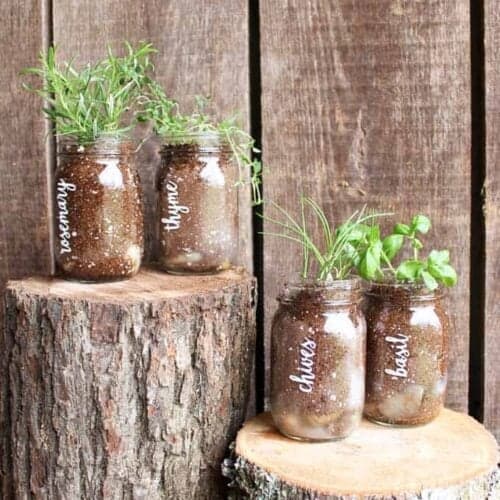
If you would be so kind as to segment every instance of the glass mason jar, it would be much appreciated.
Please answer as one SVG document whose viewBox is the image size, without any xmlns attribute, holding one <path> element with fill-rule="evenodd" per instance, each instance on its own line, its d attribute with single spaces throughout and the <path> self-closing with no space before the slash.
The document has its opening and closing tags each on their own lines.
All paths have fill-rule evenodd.
<svg viewBox="0 0 500 500">
<path fill-rule="evenodd" d="M 282 434 L 295 439 L 310 441 L 334 440 L 344 438 L 356 428 L 361 420 L 364 400 L 366 324 L 360 305 L 360 280 L 352 279 L 319 284 L 315 283 L 305 283 L 287 286 L 279 298 L 280 305 L 274 317 L 272 327 L 271 368 L 271 411 L 275 425 Z"/>
<path fill-rule="evenodd" d="M 238 251 L 238 199 L 237 190 L 238 170 L 232 159 L 233 155 L 228 145 L 222 141 L 218 134 L 199 134 L 188 136 L 178 137 L 169 141 L 161 150 L 161 166 L 158 179 L 158 209 L 157 213 L 159 237 L 158 261 L 161 268 L 166 271 L 177 274 L 200 274 L 215 273 L 229 268 L 236 263 Z"/>
<path fill-rule="evenodd" d="M 141 191 L 138 174 L 134 164 L 134 149 L 132 143 L 117 139 L 103 138 L 88 146 L 66 141 L 60 144 L 58 155 L 58 164 L 55 174 L 55 260 L 58 274 L 65 278 L 89 282 L 109 281 L 130 278 L 139 271 L 143 250 L 143 216 Z"/>
<path fill-rule="evenodd" d="M 365 414 L 368 418 L 379 423 L 404 426 L 420 425 L 431 421 L 438 415 L 444 404 L 447 379 L 448 345 L 448 317 L 442 306 L 440 292 L 429 292 L 422 286 L 399 284 L 374 284 L 367 293 L 367 378 Z"/>
</svg>

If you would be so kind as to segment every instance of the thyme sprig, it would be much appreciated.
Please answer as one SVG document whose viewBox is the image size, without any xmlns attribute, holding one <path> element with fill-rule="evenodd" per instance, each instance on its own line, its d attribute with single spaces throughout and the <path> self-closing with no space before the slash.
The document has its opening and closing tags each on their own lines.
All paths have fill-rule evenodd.
<svg viewBox="0 0 500 500">
<path fill-rule="evenodd" d="M 152 82 L 147 93 L 141 98 L 142 104 L 141 121 L 151 121 L 155 133 L 159 136 L 173 142 L 180 140 L 185 141 L 187 137 L 197 134 L 208 133 L 219 134 L 224 142 L 228 144 L 239 171 L 239 178 L 237 185 L 242 187 L 245 183 L 245 172 L 250 171 L 250 182 L 252 190 L 252 198 L 254 205 L 262 204 L 261 187 L 262 164 L 254 155 L 261 152 L 256 148 L 254 139 L 238 125 L 238 119 L 237 115 L 218 121 L 214 120 L 207 111 L 208 99 L 197 96 L 194 111 L 188 114 L 181 113 L 178 102 L 170 98 L 159 84 Z"/>
<path fill-rule="evenodd" d="M 51 47 L 39 56 L 39 66 L 25 69 L 22 73 L 37 75 L 43 82 L 38 88 L 25 83 L 24 88 L 41 96 L 47 102 L 43 110 L 51 121 L 58 136 L 69 136 L 82 145 L 94 142 L 102 136 L 123 137 L 133 128 L 135 120 L 132 111 L 141 93 L 142 88 L 151 81 L 148 74 L 153 68 L 149 56 L 156 51 L 150 43 L 140 43 L 136 48 L 125 42 L 126 54 L 121 57 L 115 56 L 109 47 L 106 57 L 94 64 L 89 63 L 81 68 L 75 67 L 73 59 L 65 62 L 57 62 L 57 47 Z"/>
</svg>

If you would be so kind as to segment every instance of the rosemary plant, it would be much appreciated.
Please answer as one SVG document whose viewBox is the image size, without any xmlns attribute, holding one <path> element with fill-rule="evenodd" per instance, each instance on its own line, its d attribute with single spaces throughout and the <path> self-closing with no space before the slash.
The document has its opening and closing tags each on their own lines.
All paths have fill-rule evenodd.
<svg viewBox="0 0 500 500">
<path fill-rule="evenodd" d="M 261 215 L 263 219 L 282 228 L 282 232 L 266 232 L 262 234 L 280 237 L 296 243 L 302 248 L 302 279 L 307 279 L 311 273 L 311 269 L 315 263 L 315 280 L 320 281 L 329 281 L 345 279 L 359 263 L 362 247 L 365 243 L 367 236 L 376 226 L 369 225 L 374 219 L 389 214 L 377 213 L 366 214 L 364 207 L 356 211 L 343 223 L 336 228 L 331 226 L 323 210 L 314 200 L 309 197 L 301 196 L 300 201 L 300 219 L 296 220 L 283 208 L 273 202 L 267 203 L 279 213 L 280 218 Z M 322 244 L 315 241 L 308 221 L 307 212 L 311 212 L 314 220 L 319 223 L 322 235 Z"/>
<path fill-rule="evenodd" d="M 142 98 L 142 114 L 141 119 L 152 123 L 154 132 L 159 136 L 174 142 L 181 139 L 184 141 L 191 135 L 202 133 L 210 133 L 219 134 L 229 146 L 239 170 L 239 177 L 238 186 L 244 185 L 244 172 L 249 168 L 251 175 L 250 182 L 252 189 L 252 200 L 255 205 L 261 204 L 262 200 L 260 187 L 261 183 L 262 163 L 252 155 L 260 152 L 255 146 L 255 141 L 250 135 L 239 127 L 237 123 L 237 117 L 233 116 L 218 122 L 214 120 L 206 111 L 207 100 L 198 96 L 194 112 L 186 115 L 180 112 L 178 103 L 168 97 L 162 87 L 153 81 L 149 86 L 149 91 Z"/>
<path fill-rule="evenodd" d="M 107 57 L 94 64 L 88 64 L 80 69 L 76 68 L 72 60 L 59 63 L 57 59 L 57 49 L 51 46 L 46 53 L 41 53 L 39 57 L 39 66 L 25 69 L 23 73 L 37 75 L 42 81 L 41 87 L 35 87 L 25 84 L 25 88 L 38 94 L 47 102 L 43 110 L 51 121 L 58 136 L 69 136 L 82 145 L 91 143 L 103 136 L 122 137 L 133 128 L 134 117 L 132 111 L 141 93 L 142 88 L 151 81 L 148 74 L 152 67 L 150 56 L 155 50 L 150 43 L 141 43 L 135 48 L 126 42 L 127 53 L 122 57 L 116 57 L 108 47 Z"/>
</svg>

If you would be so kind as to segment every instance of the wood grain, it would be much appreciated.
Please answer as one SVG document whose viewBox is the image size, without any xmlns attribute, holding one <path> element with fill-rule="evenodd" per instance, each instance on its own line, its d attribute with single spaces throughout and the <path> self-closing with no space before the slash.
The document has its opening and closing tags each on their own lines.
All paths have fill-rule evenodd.
<svg viewBox="0 0 500 500">
<path fill-rule="evenodd" d="M 309 444 L 288 439 L 278 433 L 269 414 L 262 414 L 247 422 L 237 436 L 235 452 L 237 459 L 235 470 L 235 483 L 243 488 L 250 498 L 289 498 L 312 499 L 394 499 L 425 498 L 438 500 L 442 498 L 465 499 L 495 499 L 500 492 L 500 486 L 497 462 L 499 458 L 496 440 L 478 422 L 466 415 L 445 409 L 433 422 L 425 426 L 409 429 L 383 427 L 364 420 L 358 430 L 342 441 Z"/>
<path fill-rule="evenodd" d="M 438 0 L 431 2 L 417 2 L 409 0 L 371 0 L 364 2 L 320 0 L 316 2 L 261 0 L 261 20 L 263 139 L 264 162 L 268 167 L 264 181 L 266 197 L 297 213 L 298 197 L 302 193 L 313 196 L 336 222 L 363 205 L 394 212 L 403 220 L 417 212 L 428 214 L 434 222 L 433 237 L 425 239 L 429 244 L 449 248 L 460 276 L 459 285 L 450 294 L 449 306 L 452 318 L 451 353 L 448 405 L 455 409 L 467 409 L 469 317 L 470 122 L 469 9 L 467 0 Z M 295 277 L 300 261 L 299 251 L 280 240 L 266 237 L 264 247 L 264 287 L 267 337 L 278 291 L 283 281 Z"/>
<path fill-rule="evenodd" d="M 126 39 L 133 43 L 143 40 L 152 42 L 159 51 L 155 61 L 157 79 L 164 85 L 168 93 L 190 109 L 196 95 L 210 96 L 220 118 L 240 111 L 243 126 L 248 128 L 249 116 L 248 39 L 248 21 L 247 2 L 243 0 L 227 0 L 212 2 L 151 0 L 147 2 L 138 2 L 134 0 L 111 0 L 104 2 L 97 0 L 53 0 L 54 22 L 54 40 L 61 48 L 61 55 L 78 55 L 82 61 L 93 60 L 103 55 L 107 44 L 118 50 Z M 156 203 L 153 189 L 156 169 L 159 162 L 157 143 L 151 142 L 143 148 L 139 157 L 139 167 L 145 189 L 147 246 L 149 256 L 153 245 L 153 213 Z M 252 270 L 251 217 L 249 190 L 243 188 L 240 192 L 240 244 L 241 264 Z"/>
<path fill-rule="evenodd" d="M 0 3 L 0 17 L 3 21 L 0 33 L 0 49 L 5 58 L 0 66 L 0 111 L 2 118 L 0 125 L 0 287 L 2 290 L 6 279 L 24 276 L 34 272 L 49 272 L 51 264 L 49 238 L 49 225 L 47 165 L 45 154 L 45 127 L 42 111 L 43 102 L 36 96 L 22 89 L 22 81 L 33 83 L 30 79 L 19 77 L 22 69 L 36 64 L 38 55 L 44 44 L 45 32 L 43 22 L 44 15 L 43 2 L 29 0 L 20 2 L 5 1 Z"/>
<path fill-rule="evenodd" d="M 500 161 L 500 144 L 498 139 L 500 131 L 500 55 L 498 51 L 500 40 L 500 14 L 497 3 L 492 0 L 485 0 L 485 65 L 486 145 L 486 177 L 483 189 L 484 201 L 483 212 L 484 210 L 486 236 L 485 303 L 484 375 L 484 423 L 500 440 L 500 338 L 498 334 L 498 326 L 500 315 L 500 173 L 499 165 Z"/>
<path fill-rule="evenodd" d="M 78 499 L 222 499 L 224 487 L 219 467 L 228 445 L 243 422 L 251 382 L 255 337 L 254 279 L 245 273 L 226 272 L 216 276 L 176 277 L 144 269 L 128 282 L 94 285 L 71 283 L 60 280 L 32 279 L 9 282 L 6 293 L 6 329 L 0 335 L 0 350 L 8 354 L 8 384 L 1 385 L 0 398 L 9 414 L 7 439 L 1 443 L 0 462 L 6 475 L 1 498 Z"/>
</svg>

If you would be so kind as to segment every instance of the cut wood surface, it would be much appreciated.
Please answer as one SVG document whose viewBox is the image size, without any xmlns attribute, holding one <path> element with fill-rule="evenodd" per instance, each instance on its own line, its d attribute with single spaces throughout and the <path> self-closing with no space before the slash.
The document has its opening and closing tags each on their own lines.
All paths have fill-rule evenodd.
<svg viewBox="0 0 500 500">
<path fill-rule="evenodd" d="M 500 11 L 496 0 L 485 0 L 485 41 L 486 135 L 486 176 L 483 188 L 484 202 L 483 208 L 485 220 L 486 241 L 485 256 L 486 260 L 485 277 L 485 295 L 484 384 L 484 396 L 483 409 L 485 425 L 500 439 L 500 336 L 497 331 L 500 315 L 500 163 L 500 53 L 498 49 L 500 41 Z"/>
<path fill-rule="evenodd" d="M 239 113 L 243 127 L 248 127 L 249 117 L 248 38 L 248 2 L 244 0 L 225 0 L 214 2 L 200 2 L 196 0 L 169 1 L 155 0 L 140 2 L 133 0 L 88 0 L 83 6 L 81 0 L 52 0 L 54 41 L 61 48 L 61 58 L 76 55 L 80 61 L 96 60 L 104 55 L 108 43 L 116 50 L 122 50 L 125 39 L 134 44 L 142 40 L 152 42 L 159 52 L 154 58 L 156 78 L 164 85 L 169 96 L 179 100 L 184 110 L 192 111 L 195 96 L 210 97 L 219 118 Z M 147 254 L 151 255 L 153 245 L 155 197 L 154 186 L 155 172 L 159 162 L 158 145 L 152 141 L 141 150 L 138 160 L 139 171 L 143 182 L 145 197 Z M 252 265 L 251 216 L 249 189 L 241 189 L 239 193 L 240 199 L 240 244 L 241 264 L 251 271 Z"/>
<path fill-rule="evenodd" d="M 137 277 L 125 282 L 94 285 L 38 278 L 9 282 L 6 293 L 6 328 L 0 339 L 0 350 L 9 361 L 0 378 L 7 382 L 1 385 L 2 419 L 5 430 L 0 447 L 0 463 L 3 479 L 2 498 L 79 499 L 163 499 L 168 498 L 217 499 L 223 497 L 223 484 L 219 466 L 229 443 L 244 420 L 251 382 L 255 338 L 254 279 L 234 270 L 214 276 L 190 277 L 172 276 L 145 269 Z"/>
<path fill-rule="evenodd" d="M 448 406 L 466 411 L 468 404 L 470 184 L 470 25 L 468 0 L 439 0 L 431 2 L 404 0 L 337 1 L 261 0 L 262 108 L 264 163 L 268 165 L 264 180 L 265 196 L 297 215 L 300 193 L 311 196 L 322 205 L 333 221 L 338 222 L 366 204 L 375 209 L 392 212 L 405 219 L 418 212 L 429 215 L 434 223 L 431 237 L 425 237 L 426 245 L 449 249 L 460 277 L 458 286 L 450 292 L 448 301 L 452 322 Z M 264 242 L 264 286 L 267 345 L 269 350 L 270 321 L 276 308 L 275 300 L 282 282 L 296 276 L 301 264 L 300 252 L 282 239 L 267 237 Z M 264 231 L 276 230 L 271 224 L 265 223 Z"/>
<path fill-rule="evenodd" d="M 291 440 L 280 435 L 273 426 L 270 414 L 262 414 L 247 422 L 237 436 L 235 451 L 236 460 L 231 473 L 235 484 L 244 488 L 249 498 L 276 498 L 313 499 L 331 498 L 410 499 L 425 498 L 430 500 L 447 498 L 472 500 L 495 499 L 499 493 L 497 468 L 498 454 L 496 440 L 481 425 L 469 416 L 445 409 L 436 420 L 426 426 L 411 428 L 390 428 L 363 421 L 360 428 L 345 440 L 334 442 L 312 444 Z"/>
</svg>

